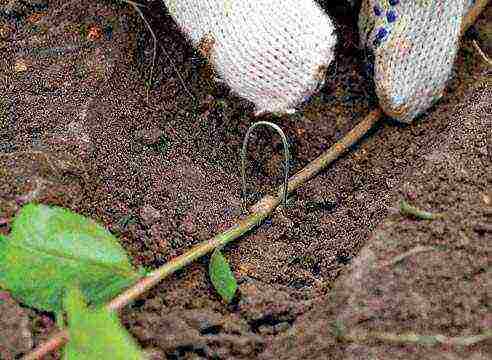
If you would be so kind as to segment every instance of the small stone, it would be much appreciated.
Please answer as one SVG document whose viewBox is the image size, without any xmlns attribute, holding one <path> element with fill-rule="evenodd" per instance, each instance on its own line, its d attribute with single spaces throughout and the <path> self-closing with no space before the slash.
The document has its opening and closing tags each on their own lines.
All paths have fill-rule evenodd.
<svg viewBox="0 0 492 360">
<path fill-rule="evenodd" d="M 140 212 L 140 216 L 142 219 L 144 224 L 148 226 L 152 225 L 153 224 L 158 221 L 161 217 L 161 213 L 151 205 L 150 204 L 146 204 L 141 208 Z"/>
<path fill-rule="evenodd" d="M 268 335 L 272 335 L 274 334 L 274 330 L 272 326 L 267 325 L 263 325 L 259 327 L 258 330 L 259 333 L 264 336 Z"/>
<path fill-rule="evenodd" d="M 417 198 L 417 193 L 414 191 L 409 191 L 407 194 L 407 199 L 410 201 L 415 201 Z"/>
<path fill-rule="evenodd" d="M 159 249 L 159 252 L 163 254 L 167 254 L 168 253 L 170 249 L 170 245 L 168 240 L 167 239 L 169 235 L 169 231 L 166 227 L 159 223 L 156 223 L 151 226 L 150 231 L 150 235 L 153 243 L 156 243 Z"/>
<path fill-rule="evenodd" d="M 473 227 L 474 231 L 482 235 L 486 233 L 491 233 L 492 235 L 492 224 L 484 223 L 478 223 Z"/>
<path fill-rule="evenodd" d="M 274 328 L 274 333 L 277 334 L 285 331 L 289 329 L 290 326 L 288 322 L 282 322 L 280 323 L 275 325 Z"/>
<path fill-rule="evenodd" d="M 182 313 L 181 317 L 186 321 L 189 326 L 200 331 L 200 333 L 206 333 L 213 332 L 213 328 L 219 328 L 223 326 L 224 322 L 222 314 L 210 310 L 200 309 L 191 309 Z"/>
<path fill-rule="evenodd" d="M 101 38 L 103 34 L 101 27 L 94 25 L 96 26 L 93 26 L 89 29 L 87 37 L 88 40 L 95 41 L 101 39 Z"/>
<path fill-rule="evenodd" d="M 136 131 L 134 135 L 136 140 L 144 144 L 145 145 L 152 145 L 158 143 L 160 139 L 164 134 L 164 132 L 158 128 L 152 128 L 148 129 L 145 129 L 137 131 Z"/>
<path fill-rule="evenodd" d="M 19 59 L 15 62 L 14 69 L 16 73 L 21 73 L 27 71 L 28 68 L 25 60 L 21 59 Z"/>
<path fill-rule="evenodd" d="M 145 355 L 145 359 L 150 360 L 157 360 L 162 359 L 166 357 L 164 353 L 160 350 L 155 348 L 148 348 L 143 351 Z"/>
<path fill-rule="evenodd" d="M 179 230 L 184 232 L 186 235 L 190 236 L 195 235 L 198 229 L 195 223 L 196 220 L 194 215 L 191 211 L 184 216 L 182 221 L 180 225 L 179 226 Z"/>
<path fill-rule="evenodd" d="M 31 15 L 26 20 L 32 24 L 34 24 L 40 21 L 45 15 L 44 13 L 35 13 Z"/>
<path fill-rule="evenodd" d="M 0 40 L 4 40 L 9 38 L 13 32 L 11 27 L 7 24 L 5 24 L 0 22 Z"/>
</svg>

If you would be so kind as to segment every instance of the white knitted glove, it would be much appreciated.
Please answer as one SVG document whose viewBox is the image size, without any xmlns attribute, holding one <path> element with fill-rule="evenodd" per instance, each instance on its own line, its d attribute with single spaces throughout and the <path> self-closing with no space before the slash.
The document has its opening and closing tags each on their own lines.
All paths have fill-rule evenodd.
<svg viewBox="0 0 492 360">
<path fill-rule="evenodd" d="M 363 0 L 359 20 L 360 37 L 362 45 L 374 53 L 374 80 L 380 104 L 385 113 L 400 121 L 408 123 L 428 108 L 442 96 L 447 81 L 451 74 L 453 64 L 457 53 L 461 24 L 465 11 L 474 2 L 469 0 Z"/>
<path fill-rule="evenodd" d="M 211 62 L 220 78 L 224 80 L 236 94 L 249 100 L 255 104 L 257 114 L 264 112 L 273 112 L 282 113 L 294 111 L 294 107 L 309 97 L 322 85 L 326 69 L 334 58 L 334 48 L 336 41 L 333 23 L 323 10 L 312 0 L 163 0 L 169 11 L 183 32 L 188 35 L 192 42 Z"/>
</svg>

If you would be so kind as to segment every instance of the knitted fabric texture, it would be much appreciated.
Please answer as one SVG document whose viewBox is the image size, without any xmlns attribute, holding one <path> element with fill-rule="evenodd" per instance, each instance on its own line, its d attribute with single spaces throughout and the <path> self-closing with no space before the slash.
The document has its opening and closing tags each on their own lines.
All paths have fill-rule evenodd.
<svg viewBox="0 0 492 360">
<path fill-rule="evenodd" d="M 402 122 L 409 123 L 417 116 L 425 111 L 441 98 L 447 82 L 451 74 L 458 47 L 461 23 L 466 9 L 474 2 L 467 0 L 363 0 L 359 17 L 360 43 L 374 55 L 373 69 L 377 95 L 381 106 L 386 114 Z"/>
<path fill-rule="evenodd" d="M 183 32 L 189 37 L 193 44 L 212 64 L 219 78 L 227 83 L 234 93 L 253 102 L 256 107 L 256 113 L 269 112 L 286 113 L 293 112 L 295 107 L 310 97 L 323 83 L 326 69 L 334 58 L 334 48 L 336 41 L 334 25 L 325 12 L 313 0 L 258 0 L 254 1 L 236 0 L 164 0 L 169 12 Z"/>
</svg>

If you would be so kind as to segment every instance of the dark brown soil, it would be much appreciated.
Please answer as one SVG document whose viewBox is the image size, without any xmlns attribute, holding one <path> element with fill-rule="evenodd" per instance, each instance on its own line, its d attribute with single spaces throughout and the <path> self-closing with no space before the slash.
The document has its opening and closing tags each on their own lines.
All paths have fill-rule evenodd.
<svg viewBox="0 0 492 360">
<path fill-rule="evenodd" d="M 383 359 L 406 358 L 484 359 L 492 357 L 491 339 L 472 346 L 417 345 L 358 339 L 349 342 L 335 336 L 373 331 L 459 337 L 491 331 L 492 151 L 491 71 L 468 43 L 464 41 L 445 99 L 414 123 L 404 127 L 386 119 L 345 156 L 298 191 L 291 206 L 224 250 L 241 285 L 237 301 L 226 307 L 213 290 L 207 276 L 206 258 L 169 278 L 122 312 L 122 320 L 144 349 L 155 359 Z M 136 265 L 155 268 L 231 225 L 240 213 L 239 151 L 246 130 L 253 121 L 250 104 L 229 94 L 226 88 L 212 82 L 210 72 L 179 32 L 158 1 L 144 11 L 159 39 L 154 81 L 147 94 L 153 40 L 134 11 L 94 0 L 83 2 L 50 1 L 49 7 L 23 5 L 0 19 L 0 231 L 8 233 L 10 220 L 22 204 L 31 201 L 60 205 L 96 219 L 117 235 Z M 299 170 L 356 125 L 376 104 L 356 47 L 355 18 L 339 7 L 335 14 L 341 40 L 337 60 L 322 91 L 299 114 L 275 120 L 288 135 L 293 156 L 293 171 Z M 0 311 L 10 316 L 0 322 L 0 358 L 10 359 L 44 340 L 54 328 L 51 316 L 18 305 L 4 292 L 0 292 Z M 281 181 L 282 142 L 268 130 L 259 129 L 249 141 L 249 202 L 271 192 Z M 396 209 L 402 198 L 426 210 L 446 213 L 446 218 L 430 222 L 405 218 Z M 485 41 L 491 41 L 490 5 L 477 25 Z M 395 262 L 394 257 L 422 247 L 431 247 Z M 17 317 L 23 326 L 11 327 Z"/>
</svg>

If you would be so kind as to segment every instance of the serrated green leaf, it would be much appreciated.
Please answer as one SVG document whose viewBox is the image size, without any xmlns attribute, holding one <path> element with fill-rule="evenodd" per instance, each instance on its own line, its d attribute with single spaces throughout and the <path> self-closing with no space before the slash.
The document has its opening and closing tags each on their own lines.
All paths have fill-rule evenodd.
<svg viewBox="0 0 492 360">
<path fill-rule="evenodd" d="M 237 288 L 237 283 L 235 278 L 226 259 L 222 254 L 220 250 L 216 249 L 213 253 L 209 265 L 209 275 L 212 283 L 214 287 L 219 294 L 226 303 L 230 303 L 235 295 Z"/>
<path fill-rule="evenodd" d="M 70 339 L 64 350 L 64 360 L 85 360 L 102 359 L 125 360 L 143 360 L 144 356 L 134 341 L 121 324 L 116 314 L 103 309 L 92 310 L 87 307 L 82 294 L 78 288 L 72 288 L 67 293 L 65 300 L 65 307 L 68 317 L 68 328 Z"/>
<path fill-rule="evenodd" d="M 8 238 L 0 242 L 0 284 L 22 303 L 42 310 L 59 312 L 62 308 L 62 298 L 67 288 L 77 285 L 91 304 L 101 304 L 119 293 L 135 281 L 141 276 L 132 266 L 124 250 L 113 235 L 103 227 L 92 220 L 62 208 L 43 205 L 28 204 L 21 209 L 12 224 L 12 230 Z"/>
</svg>

